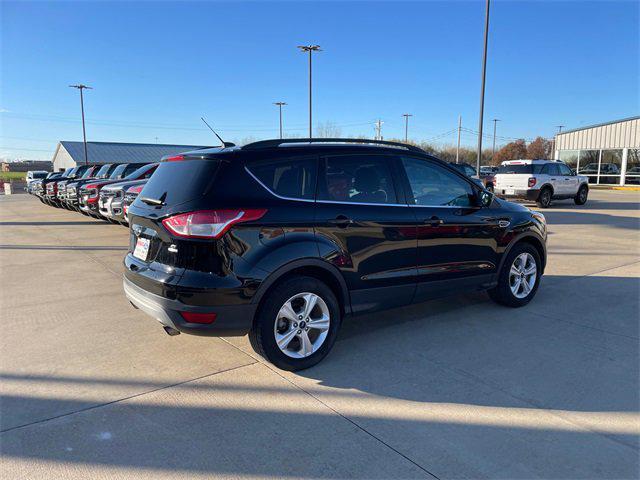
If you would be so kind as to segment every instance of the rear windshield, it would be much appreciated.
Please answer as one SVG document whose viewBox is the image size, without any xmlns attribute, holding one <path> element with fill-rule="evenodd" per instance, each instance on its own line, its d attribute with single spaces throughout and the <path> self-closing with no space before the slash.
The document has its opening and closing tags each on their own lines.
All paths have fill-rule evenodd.
<svg viewBox="0 0 640 480">
<path fill-rule="evenodd" d="M 514 164 L 510 165 L 501 165 L 499 168 L 497 173 L 502 174 L 539 174 L 544 166 L 543 164 Z"/>
<path fill-rule="evenodd" d="M 177 205 L 202 196 L 207 193 L 215 177 L 220 162 L 215 160 L 192 160 L 169 162 L 161 162 L 145 186 L 144 197 L 157 200 L 162 198 L 166 205 Z"/>
</svg>

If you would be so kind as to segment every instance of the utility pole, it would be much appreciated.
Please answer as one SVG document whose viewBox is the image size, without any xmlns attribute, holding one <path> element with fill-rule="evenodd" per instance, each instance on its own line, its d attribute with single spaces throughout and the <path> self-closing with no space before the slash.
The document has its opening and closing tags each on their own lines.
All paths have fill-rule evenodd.
<svg viewBox="0 0 640 480">
<path fill-rule="evenodd" d="M 308 52 L 309 56 L 309 61 L 308 65 L 309 71 L 309 139 L 313 138 L 312 131 L 312 52 L 317 51 L 322 51 L 319 45 L 309 45 L 305 46 L 298 46 L 299 49 L 304 53 Z"/>
<path fill-rule="evenodd" d="M 83 89 L 92 89 L 92 87 L 81 84 L 76 85 L 71 85 L 68 87 L 78 89 L 80 92 L 81 107 L 82 121 L 83 135 L 84 147 L 84 151 L 85 165 L 88 165 L 88 160 L 87 145 L 86 136 L 85 121 L 83 101 Z"/>
<path fill-rule="evenodd" d="M 378 119 L 375 123 L 375 127 L 376 133 L 375 140 L 383 140 L 381 132 L 382 124 L 385 123 L 380 120 L 382 119 Z"/>
<path fill-rule="evenodd" d="M 408 114 L 406 113 L 402 115 L 405 119 L 405 143 L 408 143 L 408 123 L 409 117 L 413 116 L 412 114 Z"/>
<path fill-rule="evenodd" d="M 486 0 L 485 28 L 484 33 L 484 48 L 483 53 L 482 76 L 481 85 L 480 106 L 478 134 L 478 146 L 476 166 L 476 172 L 479 177 L 480 174 L 480 167 L 482 151 L 483 120 L 485 84 L 486 76 L 487 51 L 488 43 L 489 20 L 490 8 L 490 0 Z"/>
<path fill-rule="evenodd" d="M 564 125 L 559 125 L 557 126 L 558 130 L 558 133 L 559 135 L 562 131 L 562 127 L 563 129 Z"/>
<path fill-rule="evenodd" d="M 279 131 L 280 139 L 284 138 L 283 137 L 283 128 L 282 111 L 282 107 L 288 104 L 284 102 L 274 102 L 273 104 L 279 107 Z"/>
<path fill-rule="evenodd" d="M 462 119 L 461 115 L 459 115 L 458 127 L 457 138 L 456 159 L 456 163 L 459 163 L 459 154 L 461 137 L 461 133 Z"/>
<path fill-rule="evenodd" d="M 495 155 L 496 137 L 496 126 L 498 121 L 502 121 L 499 119 L 494 118 L 493 120 L 494 124 L 493 135 L 493 141 L 492 156 L 492 160 Z"/>
</svg>

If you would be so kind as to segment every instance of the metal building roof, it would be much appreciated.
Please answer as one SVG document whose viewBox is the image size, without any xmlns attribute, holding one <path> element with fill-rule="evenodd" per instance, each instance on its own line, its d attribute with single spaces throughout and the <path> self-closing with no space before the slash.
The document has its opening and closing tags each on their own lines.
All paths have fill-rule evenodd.
<svg viewBox="0 0 640 480">
<path fill-rule="evenodd" d="M 108 142 L 87 142 L 88 159 L 90 163 L 146 163 L 159 161 L 164 155 L 173 155 L 196 149 L 211 148 L 206 146 L 161 144 L 124 143 Z M 84 149 L 83 142 L 75 141 L 61 141 L 54 155 L 54 161 L 60 146 L 66 150 L 75 162 L 80 164 L 84 162 Z"/>
<path fill-rule="evenodd" d="M 628 121 L 640 119 L 640 116 L 634 116 L 625 118 L 616 120 L 585 126 L 563 131 L 555 135 L 559 136 L 574 132 L 595 128 L 614 124 L 626 122 Z"/>
</svg>

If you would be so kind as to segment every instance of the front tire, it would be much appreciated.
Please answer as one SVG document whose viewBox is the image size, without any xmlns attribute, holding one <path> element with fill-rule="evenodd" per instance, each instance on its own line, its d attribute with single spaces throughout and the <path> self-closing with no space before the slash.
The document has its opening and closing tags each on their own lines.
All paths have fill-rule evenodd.
<svg viewBox="0 0 640 480">
<path fill-rule="evenodd" d="M 488 292 L 491 298 L 497 303 L 514 308 L 521 307 L 529 303 L 535 295 L 539 285 L 542 272 L 542 266 L 538 251 L 531 245 L 527 243 L 518 243 L 510 250 L 499 273 L 497 286 Z"/>
<path fill-rule="evenodd" d="M 541 208 L 547 208 L 550 206 L 552 198 L 553 193 L 550 187 L 544 187 L 541 191 L 536 202 L 537 205 Z"/>
<path fill-rule="evenodd" d="M 583 205 L 587 202 L 588 196 L 588 188 L 586 185 L 582 185 L 579 189 L 575 197 L 574 198 L 574 203 L 577 205 Z"/>
<path fill-rule="evenodd" d="M 281 370 L 296 371 L 308 368 L 317 364 L 329 353 L 336 339 L 341 322 L 341 312 L 336 296 L 326 284 L 315 278 L 304 276 L 293 276 L 279 283 L 269 291 L 254 320 L 254 324 L 249 334 L 249 339 L 254 351 Z"/>
</svg>

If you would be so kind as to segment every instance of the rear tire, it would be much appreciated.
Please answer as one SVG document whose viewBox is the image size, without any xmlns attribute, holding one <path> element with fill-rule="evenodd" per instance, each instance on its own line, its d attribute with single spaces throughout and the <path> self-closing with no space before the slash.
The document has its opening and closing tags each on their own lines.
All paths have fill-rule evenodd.
<svg viewBox="0 0 640 480">
<path fill-rule="evenodd" d="M 265 300 L 256 314 L 253 326 L 249 334 L 249 339 L 254 351 L 281 370 L 296 371 L 312 367 L 321 361 L 330 351 L 336 339 L 341 322 L 341 311 L 335 294 L 325 283 L 312 277 L 302 276 L 292 276 L 276 284 L 266 295 Z M 313 303 L 315 305 L 310 312 L 306 312 L 307 305 Z"/>
<path fill-rule="evenodd" d="M 536 199 L 536 204 L 541 208 L 547 208 L 550 206 L 553 193 L 551 188 L 545 186 L 540 192 L 537 201 Z"/>
<path fill-rule="evenodd" d="M 498 285 L 494 288 L 488 291 L 490 298 L 499 304 L 515 308 L 524 306 L 532 300 L 536 293 L 539 285 L 542 272 L 541 260 L 538 251 L 531 245 L 527 243 L 518 243 L 512 247 L 508 254 L 498 275 Z M 531 272 L 532 266 L 536 266 L 533 274 L 526 275 L 527 271 Z M 522 272 L 522 275 L 516 272 Z M 535 282 L 531 281 L 535 278 Z"/>
<path fill-rule="evenodd" d="M 574 198 L 574 203 L 577 205 L 583 205 L 587 202 L 588 196 L 588 189 L 587 185 L 581 185 L 575 197 Z"/>
</svg>

